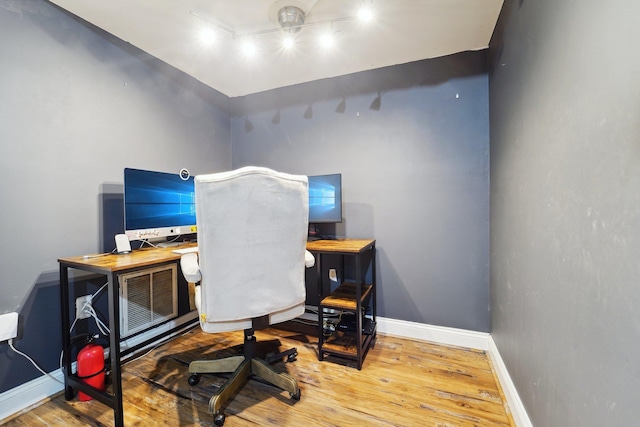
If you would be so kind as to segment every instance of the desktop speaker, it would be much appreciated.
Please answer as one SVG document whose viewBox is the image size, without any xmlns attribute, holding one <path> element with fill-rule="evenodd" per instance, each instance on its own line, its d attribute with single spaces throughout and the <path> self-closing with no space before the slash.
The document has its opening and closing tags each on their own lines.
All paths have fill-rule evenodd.
<svg viewBox="0 0 640 427">
<path fill-rule="evenodd" d="M 130 242 L 126 234 L 117 234 L 115 237 L 116 249 L 118 254 L 130 253 L 131 249 Z"/>
</svg>

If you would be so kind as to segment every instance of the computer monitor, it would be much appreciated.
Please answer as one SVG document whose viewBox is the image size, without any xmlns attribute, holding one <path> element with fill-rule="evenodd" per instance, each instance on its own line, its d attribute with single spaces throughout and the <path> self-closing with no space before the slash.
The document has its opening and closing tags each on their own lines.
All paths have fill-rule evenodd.
<svg viewBox="0 0 640 427">
<path fill-rule="evenodd" d="M 196 223 L 194 179 L 192 176 L 128 168 L 124 169 L 124 203 L 125 233 L 130 240 L 160 241 L 172 236 L 196 233 Z"/>
<path fill-rule="evenodd" d="M 341 174 L 308 176 L 309 187 L 309 224 L 328 223 L 338 223 L 342 222 L 342 201 Z"/>
</svg>

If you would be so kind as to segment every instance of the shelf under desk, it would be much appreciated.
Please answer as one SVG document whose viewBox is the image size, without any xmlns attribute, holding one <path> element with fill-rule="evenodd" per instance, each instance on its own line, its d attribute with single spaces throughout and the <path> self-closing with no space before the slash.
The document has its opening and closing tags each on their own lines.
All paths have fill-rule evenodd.
<svg viewBox="0 0 640 427">
<path fill-rule="evenodd" d="M 318 308 L 318 354 L 319 360 L 323 361 L 325 353 L 331 355 L 355 360 L 357 368 L 361 369 L 365 357 L 370 347 L 374 344 L 376 336 L 376 286 L 375 239 L 339 239 L 335 240 L 319 240 L 307 242 L 307 249 L 315 255 L 318 280 L 318 296 L 320 302 Z M 322 275 L 323 271 L 323 255 L 339 255 L 344 265 L 344 257 L 351 256 L 355 259 L 355 281 L 342 281 L 334 291 L 325 294 Z M 354 332 L 348 332 L 335 330 L 325 340 L 325 309 L 332 309 L 353 314 L 355 318 Z M 367 334 L 363 331 L 365 319 L 363 309 L 370 309 L 368 320 L 372 324 Z M 367 268 L 371 268 L 371 283 L 366 283 L 366 272 Z M 364 266 L 363 259 L 365 254 L 369 255 L 369 263 Z"/>
</svg>

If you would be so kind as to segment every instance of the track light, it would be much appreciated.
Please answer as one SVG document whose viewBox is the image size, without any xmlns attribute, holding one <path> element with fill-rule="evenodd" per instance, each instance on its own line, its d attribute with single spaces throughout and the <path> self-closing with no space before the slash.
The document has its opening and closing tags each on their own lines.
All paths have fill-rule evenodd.
<svg viewBox="0 0 640 427">
<path fill-rule="evenodd" d="M 374 17 L 374 11 L 372 6 L 370 2 L 366 2 L 365 1 L 358 11 L 357 16 L 358 20 L 363 23 L 369 23 L 373 21 Z"/>
<path fill-rule="evenodd" d="M 243 33 L 239 33 L 234 29 L 214 18 L 205 14 L 191 10 L 190 14 L 227 33 L 234 39 L 250 36 L 262 35 L 276 32 L 284 30 L 289 33 L 296 33 L 305 28 L 315 26 L 355 20 L 367 22 L 373 20 L 375 16 L 372 6 L 367 2 L 358 12 L 357 16 L 350 16 L 321 20 L 310 22 L 305 22 L 305 12 L 294 6 L 288 6 L 281 9 L 278 13 L 278 20 L 281 28 L 273 28 L 250 32 Z"/>
<path fill-rule="evenodd" d="M 205 27 L 200 30 L 199 38 L 202 44 L 206 46 L 212 45 L 213 44 L 217 41 L 218 35 L 214 29 L 210 27 Z"/>
<path fill-rule="evenodd" d="M 321 47 L 325 49 L 329 49 L 332 48 L 335 43 L 335 37 L 333 32 L 331 31 L 326 31 L 322 32 L 318 39 L 318 41 Z"/>
<path fill-rule="evenodd" d="M 286 35 L 288 36 L 285 36 L 282 42 L 282 45 L 285 50 L 287 50 L 291 49 L 294 45 L 295 43 L 293 37 L 290 35 Z"/>
<path fill-rule="evenodd" d="M 245 40 L 242 45 L 242 52 L 246 58 L 254 58 L 257 54 L 257 47 L 254 41 L 252 40 Z"/>
</svg>

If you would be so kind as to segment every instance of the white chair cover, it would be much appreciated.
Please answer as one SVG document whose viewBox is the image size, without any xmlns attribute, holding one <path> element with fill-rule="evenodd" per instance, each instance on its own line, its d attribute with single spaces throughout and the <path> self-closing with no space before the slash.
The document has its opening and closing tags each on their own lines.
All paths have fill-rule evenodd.
<svg viewBox="0 0 640 427">
<path fill-rule="evenodd" d="M 183 272 L 189 281 L 196 282 L 202 277 L 201 285 L 196 287 L 195 300 L 202 328 L 206 333 L 246 329 L 252 326 L 251 318 L 269 315 L 269 324 L 285 321 L 304 314 L 306 294 L 305 289 L 305 266 L 313 265 L 313 256 L 305 250 L 308 230 L 308 188 L 307 177 L 282 173 L 260 167 L 246 167 L 234 171 L 195 176 L 196 211 L 199 254 L 185 254 L 181 261 Z"/>
</svg>

